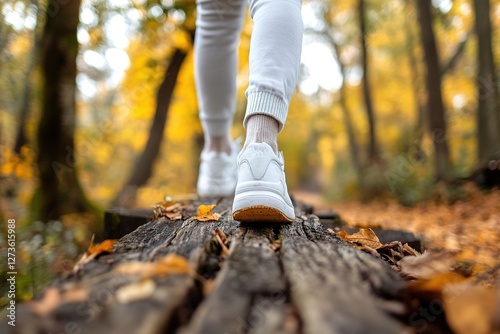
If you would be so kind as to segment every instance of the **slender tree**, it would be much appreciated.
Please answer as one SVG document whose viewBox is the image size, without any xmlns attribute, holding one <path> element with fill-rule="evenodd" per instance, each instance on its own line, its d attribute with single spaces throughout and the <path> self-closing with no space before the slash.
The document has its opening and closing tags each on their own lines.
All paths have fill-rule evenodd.
<svg viewBox="0 0 500 334">
<path fill-rule="evenodd" d="M 146 184 L 152 173 L 154 163 L 159 153 L 168 117 L 169 108 L 173 93 L 181 67 L 187 55 L 187 51 L 180 48 L 176 48 L 171 56 L 162 81 L 157 91 L 155 112 L 149 132 L 149 138 L 143 151 L 136 162 L 131 174 L 128 180 L 112 202 L 114 206 L 123 206 L 125 207 L 132 206 L 135 202 L 137 191 L 140 187 Z M 194 31 L 190 31 L 191 37 L 194 38 Z"/>
<path fill-rule="evenodd" d="M 368 162 L 373 163 L 378 161 L 378 146 L 377 141 L 375 119 L 371 94 L 369 75 L 368 50 L 367 42 L 366 13 L 366 7 L 365 0 L 359 0 L 358 5 L 358 11 L 360 32 L 361 48 L 362 53 L 361 55 L 361 59 L 363 71 L 362 84 L 363 95 L 368 122 L 369 130 Z"/>
<path fill-rule="evenodd" d="M 492 46 L 492 29 L 490 17 L 490 4 L 489 0 L 474 0 L 475 18 L 475 29 L 478 41 L 477 58 L 478 67 L 477 80 L 478 101 L 477 120 L 478 159 L 481 164 L 490 159 L 494 150 L 499 148 L 500 132 L 499 96 L 495 82 L 495 69 Z"/>
<path fill-rule="evenodd" d="M 434 143 L 435 167 L 435 172 L 437 180 L 448 180 L 450 176 L 450 168 L 451 166 L 448 147 L 444 106 L 442 97 L 440 68 L 435 38 L 432 23 L 431 0 L 415 0 L 417 6 L 418 18 L 420 29 L 421 41 L 424 53 L 426 73 L 427 103 L 428 123 L 430 132 Z"/>
<path fill-rule="evenodd" d="M 356 176 L 359 187 L 363 189 L 364 183 L 363 170 L 360 155 L 360 151 L 351 114 L 351 111 L 347 103 L 347 72 L 346 65 L 341 57 L 342 50 L 338 42 L 333 37 L 333 32 L 335 28 L 331 22 L 329 22 L 325 15 L 325 22 L 328 28 L 320 34 L 327 42 L 333 50 L 337 61 L 342 79 L 342 83 L 338 93 L 337 101 L 341 110 L 345 128 L 347 135 L 349 147 L 349 152 L 351 160 Z"/>
<path fill-rule="evenodd" d="M 88 211 L 90 206 L 84 195 L 77 176 L 77 165 L 74 139 L 76 112 L 76 103 L 75 99 L 77 70 L 76 59 L 78 51 L 77 32 L 79 17 L 80 0 L 68 0 L 63 2 L 56 0 L 49 0 L 45 24 L 41 45 L 41 56 L 43 99 L 41 117 L 38 126 L 38 134 L 37 139 L 39 152 L 37 158 L 39 178 L 39 188 L 37 196 L 39 205 L 39 218 L 44 220 L 56 219 L 63 214 Z"/>
</svg>

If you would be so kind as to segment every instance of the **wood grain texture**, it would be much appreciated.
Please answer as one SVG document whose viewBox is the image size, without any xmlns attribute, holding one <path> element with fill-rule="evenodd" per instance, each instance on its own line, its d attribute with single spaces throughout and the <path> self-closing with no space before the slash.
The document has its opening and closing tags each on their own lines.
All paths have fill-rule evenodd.
<svg viewBox="0 0 500 334">
<path fill-rule="evenodd" d="M 19 321 L 16 327 L 0 327 L 1 333 L 245 333 L 254 334 L 277 333 L 400 333 L 404 328 L 403 324 L 383 311 L 378 301 L 396 299 L 404 281 L 382 261 L 347 244 L 325 230 L 316 216 L 297 210 L 297 219 L 293 224 L 281 225 L 272 224 L 242 225 L 231 218 L 229 211 L 231 204 L 229 200 L 222 201 L 215 209 L 223 215 L 218 222 L 200 222 L 192 218 L 197 205 L 211 202 L 197 201 L 183 212 L 183 220 L 173 221 L 161 218 L 149 222 L 122 238 L 115 244 L 113 253 L 102 255 L 80 266 L 72 273 L 51 284 L 61 294 L 82 290 L 88 293 L 82 300 L 62 300 L 42 314 L 27 303 L 18 306 Z M 140 274 L 132 275 L 116 272 L 117 266 L 135 261 L 153 263 L 169 254 L 176 254 L 186 258 L 195 272 L 151 277 L 147 283 Z M 117 297 L 121 290 L 142 285 L 154 286 L 154 290 L 126 302 Z M 215 235 L 216 228 L 224 235 L 224 246 Z M 47 300 L 42 293 L 37 300 Z"/>
</svg>

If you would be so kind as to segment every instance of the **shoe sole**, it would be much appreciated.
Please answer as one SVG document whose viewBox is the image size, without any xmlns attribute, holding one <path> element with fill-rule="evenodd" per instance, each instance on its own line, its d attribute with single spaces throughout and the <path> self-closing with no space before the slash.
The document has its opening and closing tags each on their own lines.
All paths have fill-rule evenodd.
<svg viewBox="0 0 500 334">
<path fill-rule="evenodd" d="M 233 214 L 233 219 L 242 222 L 262 222 L 285 223 L 291 223 L 295 220 L 289 218 L 283 213 L 279 210 L 274 208 L 262 205 L 255 205 L 235 211 Z"/>
</svg>

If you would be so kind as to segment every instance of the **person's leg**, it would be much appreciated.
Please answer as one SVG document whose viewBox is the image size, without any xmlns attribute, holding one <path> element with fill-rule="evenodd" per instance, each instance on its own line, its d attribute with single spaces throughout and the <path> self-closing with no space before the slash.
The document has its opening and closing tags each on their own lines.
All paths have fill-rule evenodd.
<svg viewBox="0 0 500 334">
<path fill-rule="evenodd" d="M 236 94 L 237 48 L 246 6 L 245 0 L 197 0 L 197 27 L 195 41 L 195 77 L 201 121 L 204 133 L 205 145 L 202 153 L 197 186 L 198 194 L 202 196 L 229 196 L 233 194 L 236 186 L 237 174 L 236 158 L 238 149 L 236 144 L 231 141 L 230 130 L 235 110 Z"/>
<path fill-rule="evenodd" d="M 205 150 L 230 153 L 231 149 L 229 132 L 231 127 L 235 110 L 236 94 L 237 50 L 246 4 L 245 0 L 197 0 L 197 13 L 195 45 L 195 74 L 200 114 L 205 140 Z"/>
<path fill-rule="evenodd" d="M 238 180 L 233 208 L 233 218 L 242 221 L 294 221 L 294 209 L 287 191 L 283 159 L 277 148 L 277 136 L 285 124 L 290 101 L 295 88 L 299 70 L 303 28 L 301 17 L 301 0 L 249 0 L 251 14 L 254 24 L 250 49 L 250 73 L 249 86 L 246 92 L 248 103 L 244 122 L 247 132 L 245 145 L 238 159 Z"/>
</svg>

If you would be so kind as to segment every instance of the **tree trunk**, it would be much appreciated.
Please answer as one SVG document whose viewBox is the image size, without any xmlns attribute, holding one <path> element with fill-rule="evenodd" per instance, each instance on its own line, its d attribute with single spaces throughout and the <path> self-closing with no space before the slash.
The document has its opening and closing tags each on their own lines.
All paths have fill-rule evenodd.
<svg viewBox="0 0 500 334">
<path fill-rule="evenodd" d="M 56 219 L 63 214 L 88 211 L 90 207 L 85 197 L 77 177 L 77 165 L 74 139 L 76 112 L 75 94 L 76 90 L 76 59 L 78 51 L 78 44 L 76 35 L 79 17 L 80 0 L 69 0 L 62 3 L 56 0 L 49 0 L 47 13 L 41 48 L 43 96 L 42 112 L 38 128 L 38 168 L 40 187 L 38 197 L 40 207 L 39 218 L 43 220 Z"/>
<path fill-rule="evenodd" d="M 362 88 L 369 128 L 368 162 L 371 164 L 377 162 L 379 157 L 378 154 L 378 148 L 375 125 L 375 120 L 371 95 L 371 91 L 369 81 L 368 58 L 366 35 L 367 34 L 366 27 L 366 19 L 365 0 L 359 0 L 358 5 L 358 10 L 361 39 L 362 63 L 363 72 L 362 83 Z"/>
<path fill-rule="evenodd" d="M 437 180 L 448 180 L 450 176 L 450 161 L 449 152 L 446 135 L 446 129 L 445 112 L 442 98 L 440 68 L 434 33 L 432 25 L 431 0 L 416 0 L 418 13 L 422 45 L 424 52 L 426 71 L 427 101 L 428 122 L 434 146 L 435 156 L 435 172 Z"/>
<path fill-rule="evenodd" d="M 344 123 L 348 138 L 350 156 L 355 172 L 358 184 L 362 190 L 364 186 L 364 180 L 362 166 L 359 154 L 359 148 L 350 111 L 346 101 L 346 82 L 347 78 L 345 65 L 341 59 L 341 51 L 340 46 L 334 39 L 330 33 L 328 33 L 323 35 L 328 41 L 335 52 L 338 66 L 343 80 L 339 92 L 338 102 L 342 112 Z M 329 26 L 331 31 L 333 27 Z"/>
<path fill-rule="evenodd" d="M 485 162 L 489 159 L 499 143 L 500 120 L 497 112 L 498 104 L 498 96 L 497 88 L 495 84 L 495 70 L 492 47 L 492 28 L 490 18 L 490 5 L 489 0 L 474 0 L 475 18 L 475 26 L 478 42 L 477 58 L 478 64 L 477 82 L 478 98 L 477 125 L 478 153 L 478 159 L 480 164 Z"/>
<path fill-rule="evenodd" d="M 406 41 L 407 53 L 411 79 L 410 79 L 412 91 L 414 96 L 415 102 L 416 120 L 414 128 L 415 142 L 415 146 L 420 147 L 423 136 L 424 129 L 425 125 L 425 108 L 422 101 L 422 83 L 419 79 L 419 72 L 418 63 L 415 55 L 414 48 L 414 35 L 411 30 L 410 26 L 408 24 L 404 24 L 405 28 Z M 406 3 L 405 9 L 408 10 L 410 9 L 409 3 Z"/>
<path fill-rule="evenodd" d="M 136 198 L 137 190 L 147 182 L 151 175 L 154 162 L 159 152 L 165 129 L 167 120 L 169 107 L 180 69 L 187 54 L 185 50 L 176 48 L 171 56 L 169 64 L 165 72 L 163 80 L 158 89 L 156 99 L 156 108 L 150 131 L 148 140 L 144 150 L 134 166 L 131 176 L 112 202 L 115 206 L 128 207 L 133 205 Z"/>
</svg>

